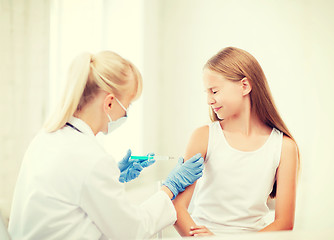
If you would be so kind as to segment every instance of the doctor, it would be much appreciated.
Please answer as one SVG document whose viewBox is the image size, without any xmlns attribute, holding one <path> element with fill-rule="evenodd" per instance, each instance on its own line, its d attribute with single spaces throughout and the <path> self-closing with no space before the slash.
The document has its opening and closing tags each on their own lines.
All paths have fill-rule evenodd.
<svg viewBox="0 0 334 240">
<path fill-rule="evenodd" d="M 104 51 L 95 55 L 87 54 L 81 55 L 74 60 L 69 72 L 67 86 L 57 110 L 54 114 L 46 123 L 44 129 L 34 138 L 25 155 L 16 185 L 9 224 L 9 232 L 13 240 L 18 239 L 62 239 L 121 239 L 148 238 L 165 227 L 176 222 L 176 213 L 171 200 L 188 186 L 202 176 L 203 166 L 203 158 L 198 154 L 194 156 L 188 161 L 179 163 L 169 175 L 160 190 L 140 206 L 133 205 L 126 201 L 124 187 L 120 182 L 128 181 L 138 176 L 143 167 L 151 165 L 153 161 L 147 161 L 139 164 L 129 160 L 131 154 L 130 150 L 118 165 L 113 158 L 101 147 L 94 136 L 100 132 L 109 133 L 124 122 L 127 116 L 127 111 L 129 104 L 140 96 L 142 88 L 142 82 L 141 75 L 133 64 L 114 53 L 109 51 Z"/>
</svg>

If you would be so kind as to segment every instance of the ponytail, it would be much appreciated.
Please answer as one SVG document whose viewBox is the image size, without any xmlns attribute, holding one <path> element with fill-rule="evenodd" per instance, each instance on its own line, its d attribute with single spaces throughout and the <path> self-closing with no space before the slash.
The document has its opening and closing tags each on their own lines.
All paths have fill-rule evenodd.
<svg viewBox="0 0 334 240">
<path fill-rule="evenodd" d="M 119 97 L 123 95 L 128 95 L 132 96 L 132 100 L 136 100 L 141 95 L 142 89 L 142 78 L 137 68 L 132 63 L 113 52 L 109 51 L 103 51 L 95 55 L 88 53 L 84 53 L 75 58 L 70 68 L 66 86 L 60 101 L 55 111 L 45 123 L 44 127 L 47 132 L 54 132 L 63 127 L 77 111 L 81 111 L 85 106 L 89 102 L 93 99 L 100 90 L 104 91 L 108 93 L 112 93 Z"/>
<path fill-rule="evenodd" d="M 63 127 L 66 123 L 73 115 L 77 109 L 82 95 L 83 95 L 84 90 L 87 83 L 88 77 L 90 70 L 91 54 L 87 53 L 84 53 L 79 56 L 73 61 L 69 71 L 67 82 L 63 94 L 59 103 L 55 111 L 45 123 L 44 127 L 47 132 L 53 132 Z"/>
</svg>

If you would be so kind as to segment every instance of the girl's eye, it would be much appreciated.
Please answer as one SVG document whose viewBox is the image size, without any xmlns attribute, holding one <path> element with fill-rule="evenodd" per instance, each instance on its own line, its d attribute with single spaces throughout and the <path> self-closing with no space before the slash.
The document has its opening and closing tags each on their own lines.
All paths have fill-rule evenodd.
<svg viewBox="0 0 334 240">
<path fill-rule="evenodd" d="M 213 94 L 215 94 L 219 91 L 212 91 Z"/>
</svg>

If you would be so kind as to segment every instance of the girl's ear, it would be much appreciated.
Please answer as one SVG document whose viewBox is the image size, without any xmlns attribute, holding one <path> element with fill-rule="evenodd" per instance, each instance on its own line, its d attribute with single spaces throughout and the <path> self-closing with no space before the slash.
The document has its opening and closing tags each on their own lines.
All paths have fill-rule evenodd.
<svg viewBox="0 0 334 240">
<path fill-rule="evenodd" d="M 115 101 L 113 101 L 115 97 L 114 96 L 111 92 L 110 94 L 109 94 L 105 97 L 103 105 L 104 111 L 109 112 L 110 112 L 111 107 L 112 109 L 113 103 Z"/>
<path fill-rule="evenodd" d="M 252 87 L 248 79 L 246 78 L 248 77 L 244 77 L 241 81 L 242 86 L 243 96 L 244 96 L 250 93 L 252 89 Z"/>
</svg>

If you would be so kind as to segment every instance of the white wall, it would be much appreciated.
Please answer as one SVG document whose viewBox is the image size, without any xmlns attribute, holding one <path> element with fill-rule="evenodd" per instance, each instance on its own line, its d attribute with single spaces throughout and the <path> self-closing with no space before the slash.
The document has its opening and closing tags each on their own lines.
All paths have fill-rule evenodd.
<svg viewBox="0 0 334 240">
<path fill-rule="evenodd" d="M 0 63 L 0 110 L 0 183 L 0 212 L 7 221 L 14 187 L 19 168 L 24 152 L 32 138 L 39 129 L 44 119 L 44 115 L 46 110 L 46 103 L 48 83 L 48 50 L 49 36 L 48 32 L 49 28 L 49 3 L 43 0 L 27 1 L 14 0 L 10 1 L 0 0 L 0 29 L 1 33 L 0 44 L 0 50 L 1 54 Z"/>
</svg>

